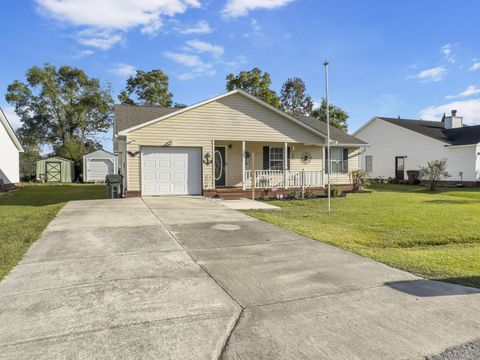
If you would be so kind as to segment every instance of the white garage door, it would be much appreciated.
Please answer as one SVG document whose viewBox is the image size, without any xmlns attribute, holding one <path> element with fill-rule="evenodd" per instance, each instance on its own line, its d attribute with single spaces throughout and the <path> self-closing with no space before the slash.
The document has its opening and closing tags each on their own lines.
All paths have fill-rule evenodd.
<svg viewBox="0 0 480 360">
<path fill-rule="evenodd" d="M 113 174 L 114 168 L 112 161 L 105 159 L 90 159 L 87 164 L 87 181 L 104 181 L 107 175 Z"/>
<path fill-rule="evenodd" d="M 151 195 L 201 195 L 201 149 L 197 148 L 148 147 L 142 147 L 142 195 L 146 196 Z"/>
</svg>

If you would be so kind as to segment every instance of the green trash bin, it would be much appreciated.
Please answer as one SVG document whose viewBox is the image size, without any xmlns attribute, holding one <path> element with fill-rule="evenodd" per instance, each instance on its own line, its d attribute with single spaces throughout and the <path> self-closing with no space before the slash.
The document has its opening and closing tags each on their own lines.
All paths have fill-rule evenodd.
<svg viewBox="0 0 480 360">
<path fill-rule="evenodd" d="M 123 175 L 117 174 L 115 175 L 107 175 L 106 177 L 106 181 L 108 194 L 108 198 L 122 198 L 123 196 Z"/>
</svg>

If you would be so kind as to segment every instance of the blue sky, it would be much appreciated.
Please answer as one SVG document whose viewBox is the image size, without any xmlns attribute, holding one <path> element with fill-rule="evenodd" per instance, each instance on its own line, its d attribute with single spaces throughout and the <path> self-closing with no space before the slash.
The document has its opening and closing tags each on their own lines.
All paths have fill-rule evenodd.
<svg viewBox="0 0 480 360">
<path fill-rule="evenodd" d="M 29 67 L 47 62 L 57 65 L 66 64 L 83 68 L 88 75 L 100 78 L 104 84 L 111 83 L 115 96 L 123 88 L 126 78 L 137 69 L 148 70 L 161 67 L 170 77 L 170 85 L 176 102 L 192 104 L 225 91 L 225 75 L 257 67 L 271 74 L 273 88 L 277 91 L 288 77 L 298 76 L 305 80 L 309 92 L 316 101 L 324 95 L 323 59 L 330 60 L 330 100 L 350 113 L 349 126 L 351 132 L 375 115 L 412 118 L 439 119 L 442 113 L 456 108 L 469 124 L 480 124 L 480 31 L 477 24 L 480 5 L 479 1 L 415 0 L 390 1 L 382 0 L 321 1 L 317 0 L 23 0 L 2 0 L 2 21 L 0 25 L 0 39 L 3 55 L 0 59 L 0 104 L 15 127 L 19 125 L 11 107 L 3 100 L 7 85 L 16 79 L 23 80 L 25 72 Z M 110 134 L 102 135 L 106 149 L 111 149 Z"/>
</svg>

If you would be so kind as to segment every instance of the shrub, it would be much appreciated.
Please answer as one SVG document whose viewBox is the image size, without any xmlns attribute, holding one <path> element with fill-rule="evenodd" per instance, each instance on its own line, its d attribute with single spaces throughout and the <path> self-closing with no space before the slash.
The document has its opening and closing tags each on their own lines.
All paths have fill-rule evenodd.
<svg viewBox="0 0 480 360">
<path fill-rule="evenodd" d="M 421 171 L 423 172 L 423 176 L 427 179 L 427 188 L 431 191 L 435 190 L 436 186 L 438 182 L 442 178 L 446 178 L 451 176 L 447 170 L 447 159 L 443 158 L 445 159 L 429 161 L 425 167 L 421 167 Z"/>
<path fill-rule="evenodd" d="M 304 197 L 305 199 L 309 199 L 316 198 L 317 196 L 317 194 L 312 191 L 308 190 L 305 190 L 304 193 Z"/>
<path fill-rule="evenodd" d="M 360 169 L 356 169 L 358 170 L 353 170 L 350 172 L 350 176 L 352 181 L 352 192 L 357 192 L 368 186 L 370 184 L 367 171 Z"/>
<path fill-rule="evenodd" d="M 331 186 L 330 189 L 330 196 L 333 197 L 337 197 L 341 195 L 342 194 L 342 190 L 339 187 L 335 186 Z"/>
<path fill-rule="evenodd" d="M 299 198 L 299 194 L 294 190 L 290 191 L 286 194 L 286 199 L 290 199 L 292 200 L 297 199 Z"/>
</svg>

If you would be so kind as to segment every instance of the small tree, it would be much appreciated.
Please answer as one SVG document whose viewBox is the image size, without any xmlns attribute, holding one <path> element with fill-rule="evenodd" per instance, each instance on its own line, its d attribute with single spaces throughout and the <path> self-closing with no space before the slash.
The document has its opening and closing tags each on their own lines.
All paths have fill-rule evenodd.
<svg viewBox="0 0 480 360">
<path fill-rule="evenodd" d="M 158 106 L 165 107 L 171 107 L 173 94 L 169 92 L 169 77 L 160 69 L 153 69 L 155 70 L 147 71 L 137 70 L 135 76 L 130 76 L 127 80 L 125 89 L 120 94 L 118 98 L 121 104 Z M 135 98 L 131 96 L 135 94 Z"/>
<path fill-rule="evenodd" d="M 367 171 L 360 169 L 356 169 L 358 170 L 353 170 L 350 172 L 350 176 L 352 180 L 352 192 L 357 192 L 368 186 L 370 184 Z"/>
<path fill-rule="evenodd" d="M 437 184 L 440 179 L 452 176 L 447 172 L 447 159 L 443 158 L 445 159 L 429 161 L 425 167 L 420 167 L 423 174 L 427 179 L 427 184 L 428 190 L 432 191 L 435 190 Z"/>
<path fill-rule="evenodd" d="M 337 106 L 329 103 L 329 117 L 330 125 L 339 129 L 347 133 L 348 127 L 347 120 L 349 116 L 344 110 Z M 326 122 L 326 110 L 327 104 L 326 99 L 322 99 L 321 106 L 312 110 L 310 116 L 314 117 L 322 121 Z"/>
<path fill-rule="evenodd" d="M 271 83 L 270 75 L 268 72 L 264 72 L 258 68 L 254 68 L 249 71 L 242 71 L 237 75 L 231 74 L 227 75 L 226 80 L 227 81 L 226 86 L 227 91 L 231 91 L 235 89 L 240 89 L 257 97 L 277 108 L 280 108 L 280 101 L 275 91 L 270 89 Z"/>
<path fill-rule="evenodd" d="M 281 106 L 282 110 L 293 115 L 308 115 L 312 110 L 313 106 L 313 102 L 310 96 L 306 92 L 306 86 L 304 81 L 297 77 L 290 78 L 282 85 L 280 98 Z"/>
</svg>

